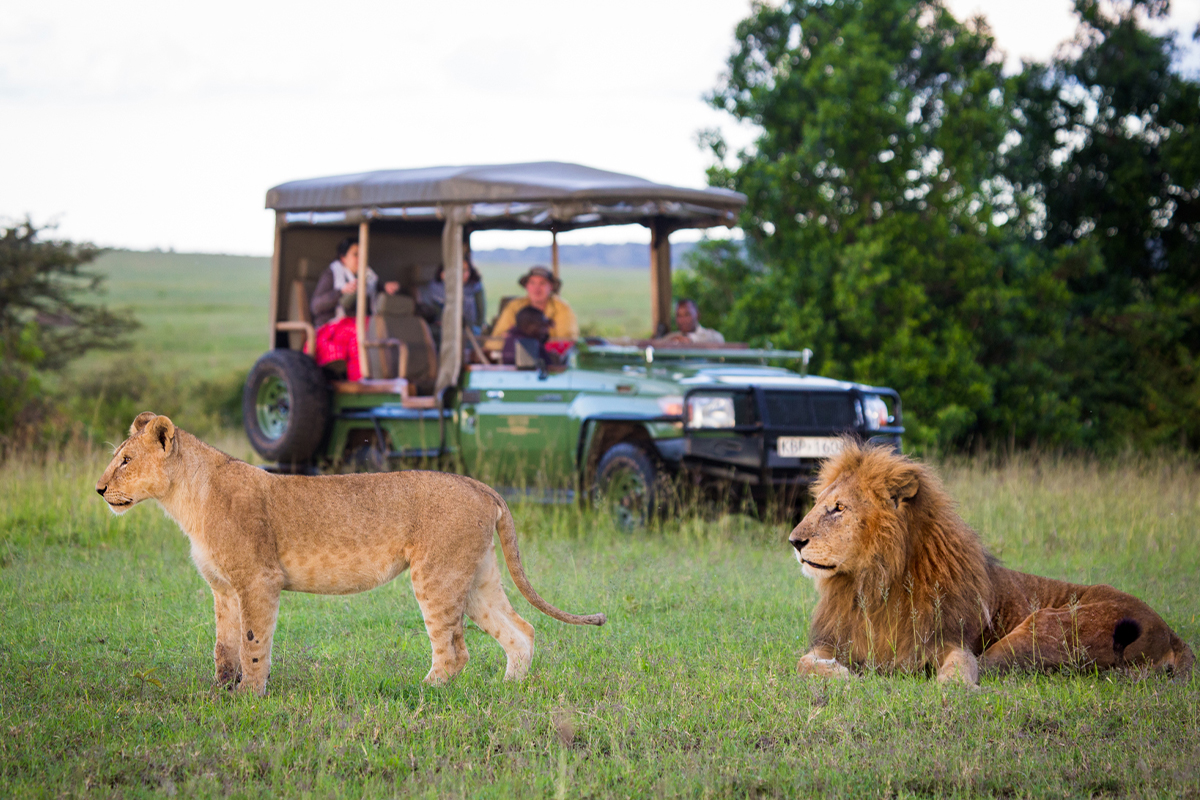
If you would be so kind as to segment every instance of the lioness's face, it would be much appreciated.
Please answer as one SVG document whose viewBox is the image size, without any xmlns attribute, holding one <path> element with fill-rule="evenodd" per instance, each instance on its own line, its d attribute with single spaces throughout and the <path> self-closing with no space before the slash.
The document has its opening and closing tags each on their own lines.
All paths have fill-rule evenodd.
<svg viewBox="0 0 1200 800">
<path fill-rule="evenodd" d="M 860 493 L 852 479 L 843 478 L 834 482 L 818 495 L 812 508 L 788 536 L 804 575 L 815 580 L 821 580 L 836 574 L 853 574 L 856 568 L 857 540 L 868 512 L 866 505 L 869 501 Z"/>
<path fill-rule="evenodd" d="M 121 514 L 140 501 L 163 496 L 169 486 L 169 480 L 164 469 L 164 463 L 171 453 L 174 442 L 174 427 L 169 419 L 145 412 L 135 420 L 129 438 L 116 449 L 114 456 L 96 485 L 96 490 L 114 513 Z"/>
</svg>

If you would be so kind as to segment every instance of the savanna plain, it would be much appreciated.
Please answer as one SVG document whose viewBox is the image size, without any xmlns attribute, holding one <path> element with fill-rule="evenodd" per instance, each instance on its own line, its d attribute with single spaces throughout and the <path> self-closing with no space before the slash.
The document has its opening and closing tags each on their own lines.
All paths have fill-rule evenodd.
<svg viewBox="0 0 1200 800">
<path fill-rule="evenodd" d="M 564 610 L 608 613 L 604 628 L 571 628 L 540 615 L 507 583 L 510 600 L 538 631 L 533 667 L 525 682 L 504 683 L 504 653 L 484 632 L 467 623 L 470 664 L 450 686 L 430 690 L 419 683 L 429 666 L 430 648 L 407 577 L 363 595 L 336 597 L 284 594 L 267 698 L 245 697 L 212 685 L 212 596 L 189 560 L 187 541 L 172 522 L 150 505 L 114 518 L 93 491 L 110 451 L 78 440 L 53 453 L 15 454 L 0 470 L 0 796 L 478 797 L 809 796 L 1200 797 L 1200 678 L 1184 684 L 1153 676 L 1076 671 L 1051 675 L 984 676 L 980 691 L 940 686 L 924 676 L 864 677 L 842 684 L 796 677 L 816 596 L 786 546 L 787 525 L 736 513 L 693 512 L 630 535 L 599 514 L 573 506 L 514 505 L 527 572 L 541 594 Z M 1200 470 L 1191 458 L 1133 455 L 1102 460 L 1026 454 L 942 459 L 937 463 L 964 516 L 1008 567 L 1074 581 L 1111 584 L 1148 601 L 1194 649 L 1200 644 Z M 186 268 L 188 256 L 109 254 L 112 300 L 149 312 L 135 346 L 138 361 L 217 375 L 245 370 L 263 345 L 265 273 L 258 264 L 207 257 L 214 273 Z M 237 457 L 252 457 L 243 434 L 212 422 L 206 438 Z M 201 309 L 213 299 L 187 281 L 210 281 L 212 296 L 245 301 L 243 312 Z M 228 337 L 216 348 L 201 333 L 210 312 L 230 315 L 211 335 Z M 167 290 L 153 283 L 174 263 L 184 264 Z M 623 280 L 605 269 L 594 280 Z"/>
</svg>

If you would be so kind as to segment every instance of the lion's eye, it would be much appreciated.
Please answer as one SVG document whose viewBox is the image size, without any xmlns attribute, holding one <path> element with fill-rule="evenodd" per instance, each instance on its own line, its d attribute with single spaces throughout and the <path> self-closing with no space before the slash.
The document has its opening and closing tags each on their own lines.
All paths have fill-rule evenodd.
<svg viewBox="0 0 1200 800">
<path fill-rule="evenodd" d="M 124 456 L 121 463 L 124 465 L 130 463 L 131 459 L 128 455 Z"/>
<path fill-rule="evenodd" d="M 844 511 L 846 507 L 843 503 L 839 501 L 839 502 L 835 503 L 834 511 L 839 513 Z"/>
</svg>

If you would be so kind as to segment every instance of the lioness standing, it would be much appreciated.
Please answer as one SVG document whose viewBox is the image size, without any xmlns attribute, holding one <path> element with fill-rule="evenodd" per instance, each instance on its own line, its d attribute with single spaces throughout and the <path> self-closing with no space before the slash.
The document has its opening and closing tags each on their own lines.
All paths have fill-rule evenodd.
<svg viewBox="0 0 1200 800">
<path fill-rule="evenodd" d="M 316 477 L 273 475 L 214 449 L 175 425 L 167 417 L 145 412 L 138 415 L 95 488 L 118 515 L 142 500 L 155 499 L 190 539 L 192 558 L 213 591 L 216 621 L 216 681 L 265 694 L 281 590 L 326 594 L 355 594 L 387 583 L 408 568 L 434 652 L 426 683 L 443 683 L 461 671 L 469 658 L 462 631 L 464 613 L 501 644 L 507 655 L 506 679 L 520 679 L 528 672 L 533 652 L 533 627 L 514 611 L 503 590 L 492 537 L 497 532 L 513 581 L 536 609 L 566 623 L 603 625 L 605 614 L 581 616 L 563 612 L 543 600 L 530 585 L 522 568 L 512 516 L 504 500 L 492 489 L 468 477 L 427 471 Z"/>
</svg>

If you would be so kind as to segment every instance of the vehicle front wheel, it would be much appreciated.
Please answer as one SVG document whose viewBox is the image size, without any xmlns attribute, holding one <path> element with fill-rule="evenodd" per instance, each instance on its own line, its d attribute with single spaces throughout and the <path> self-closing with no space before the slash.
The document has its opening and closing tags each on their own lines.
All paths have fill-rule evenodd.
<svg viewBox="0 0 1200 800">
<path fill-rule="evenodd" d="M 618 443 L 604 453 L 597 467 L 592 492 L 595 505 L 611 513 L 619 526 L 627 530 L 643 526 L 659 511 L 664 497 L 664 477 L 653 459 L 642 448 L 630 443 Z"/>
<path fill-rule="evenodd" d="M 276 349 L 261 356 L 249 373 L 243 393 L 243 413 L 245 430 L 252 446 L 262 457 L 284 464 L 305 464 L 311 459 L 324 435 L 328 423 L 330 402 L 328 385 L 321 370 L 312 358 L 300 352 L 286 349 Z"/>
</svg>

